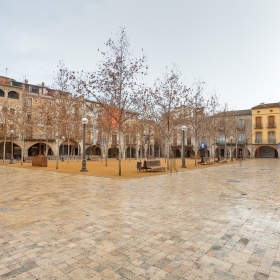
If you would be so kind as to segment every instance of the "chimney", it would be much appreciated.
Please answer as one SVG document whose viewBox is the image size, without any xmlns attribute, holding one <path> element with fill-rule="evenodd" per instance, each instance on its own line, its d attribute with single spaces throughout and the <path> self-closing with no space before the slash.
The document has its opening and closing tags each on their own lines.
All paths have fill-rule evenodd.
<svg viewBox="0 0 280 280">
<path fill-rule="evenodd" d="M 28 84 L 28 79 L 25 79 L 25 84 Z"/>
<path fill-rule="evenodd" d="M 43 83 L 42 81 L 42 87 L 46 86 L 45 85 L 44 81 Z"/>
</svg>

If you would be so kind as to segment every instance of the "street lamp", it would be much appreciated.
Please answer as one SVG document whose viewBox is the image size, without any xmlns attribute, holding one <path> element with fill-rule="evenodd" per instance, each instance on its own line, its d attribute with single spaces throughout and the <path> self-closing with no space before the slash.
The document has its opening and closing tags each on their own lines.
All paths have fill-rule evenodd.
<svg viewBox="0 0 280 280">
<path fill-rule="evenodd" d="M 10 163 L 8 164 L 14 164 L 13 149 L 13 136 L 15 132 L 13 131 L 15 130 L 10 130 L 11 140 L 11 154 Z"/>
<path fill-rule="evenodd" d="M 230 136 L 231 144 L 231 163 L 233 161 L 232 148 L 232 144 L 233 136 Z"/>
<path fill-rule="evenodd" d="M 143 134 L 146 138 L 148 142 L 147 157 L 148 160 L 150 157 L 150 136 L 153 136 L 154 132 L 153 131 L 149 133 L 146 133 L 144 130 L 144 134 Z"/>
<path fill-rule="evenodd" d="M 63 163 L 64 159 L 64 146 L 63 141 L 64 143 L 65 137 L 63 136 L 61 137 L 62 141 L 62 158 L 61 160 Z"/>
<path fill-rule="evenodd" d="M 79 171 L 84 172 L 88 171 L 86 167 L 86 158 L 85 149 L 86 151 L 85 146 L 85 138 L 86 126 L 88 122 L 88 119 L 86 118 L 82 118 L 81 122 L 83 125 L 83 152 L 82 165 L 82 169 Z"/>
<path fill-rule="evenodd" d="M 187 168 L 186 164 L 185 163 L 184 149 L 185 143 L 184 144 L 185 140 L 185 136 L 186 126 L 183 125 L 181 128 L 182 132 L 182 164 L 181 168 Z"/>
</svg>

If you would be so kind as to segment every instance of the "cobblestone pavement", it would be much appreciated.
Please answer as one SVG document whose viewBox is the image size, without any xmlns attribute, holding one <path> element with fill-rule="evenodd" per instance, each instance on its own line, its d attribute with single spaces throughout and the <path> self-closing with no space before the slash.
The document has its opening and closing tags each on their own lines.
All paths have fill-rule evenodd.
<svg viewBox="0 0 280 280">
<path fill-rule="evenodd" d="M 140 179 L 118 180 L 87 176 L 24 169 L 0 166 L 0 279 L 174 279 L 280 279 L 280 209 L 280 159 L 256 159 L 234 164 L 223 164 L 218 167 L 162 175 Z"/>
</svg>

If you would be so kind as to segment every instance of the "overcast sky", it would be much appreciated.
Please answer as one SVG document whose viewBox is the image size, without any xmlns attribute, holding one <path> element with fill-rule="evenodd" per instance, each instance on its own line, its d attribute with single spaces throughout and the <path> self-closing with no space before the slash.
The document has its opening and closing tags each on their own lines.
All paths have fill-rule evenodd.
<svg viewBox="0 0 280 280">
<path fill-rule="evenodd" d="M 215 90 L 221 97 L 221 103 L 227 102 L 232 109 L 246 109 L 263 102 L 280 102 L 280 0 L 118 0 L 0 0 L 1 8 L 0 24 L 1 28 L 0 45 L 0 75 L 5 76 L 8 67 L 8 77 L 21 80 L 25 77 L 33 84 L 44 82 L 48 85 L 52 85 L 53 73 L 59 60 L 64 60 L 67 66 L 74 70 L 94 70 L 100 58 L 97 49 L 106 50 L 104 43 L 118 32 L 120 26 L 125 26 L 135 57 L 140 56 L 142 47 L 148 58 L 150 82 L 162 75 L 166 67 L 175 63 L 182 72 L 182 78 L 187 86 L 192 86 L 194 79 L 201 78 L 205 81 L 208 91 Z"/>
</svg>

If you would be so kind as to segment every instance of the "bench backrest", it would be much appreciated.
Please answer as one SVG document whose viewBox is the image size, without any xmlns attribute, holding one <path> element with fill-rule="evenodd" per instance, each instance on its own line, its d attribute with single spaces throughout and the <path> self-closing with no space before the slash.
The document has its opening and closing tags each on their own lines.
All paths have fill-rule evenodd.
<svg viewBox="0 0 280 280">
<path fill-rule="evenodd" d="M 144 166 L 145 168 L 149 168 L 155 166 L 161 166 L 160 161 L 161 160 L 155 159 L 152 159 L 144 161 Z"/>
</svg>

